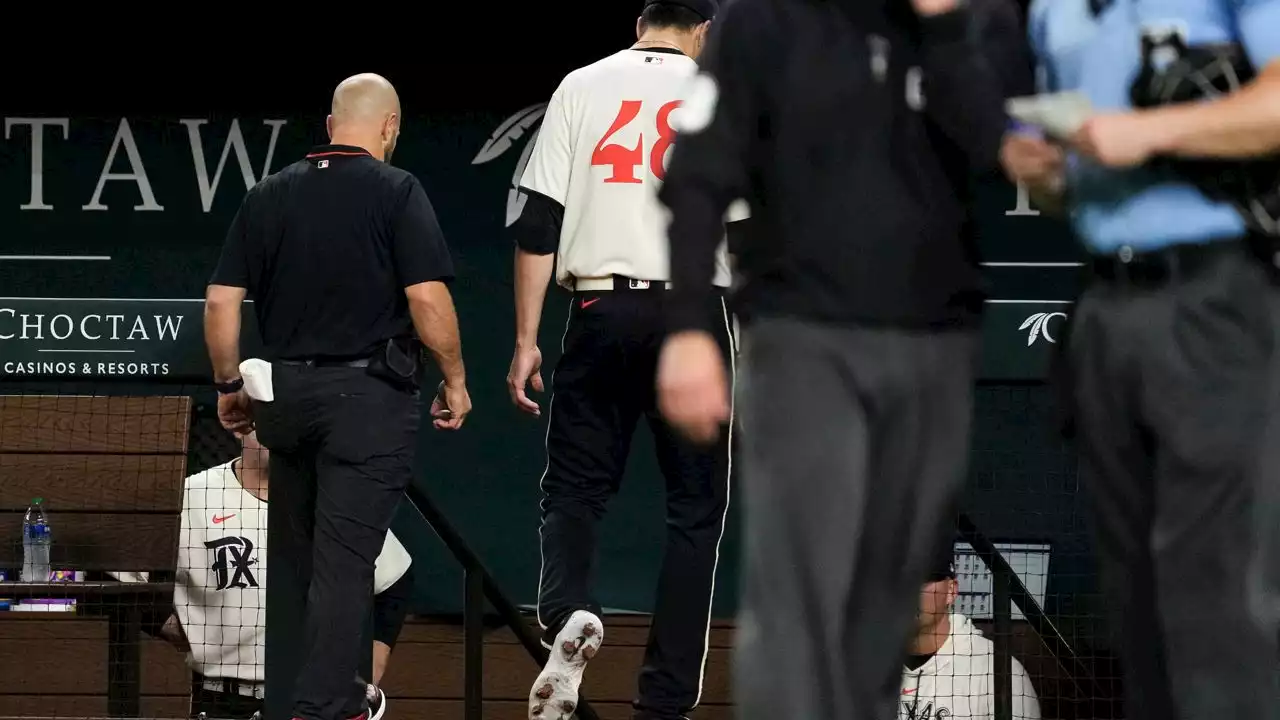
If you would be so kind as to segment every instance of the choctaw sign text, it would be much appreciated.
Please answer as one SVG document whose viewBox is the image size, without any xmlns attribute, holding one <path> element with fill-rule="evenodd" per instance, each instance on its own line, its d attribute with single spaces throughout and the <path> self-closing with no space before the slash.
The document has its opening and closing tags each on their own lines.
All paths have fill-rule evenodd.
<svg viewBox="0 0 1280 720">
<path fill-rule="evenodd" d="M 325 140 L 321 117 L 66 117 L 27 114 L 4 116 L 0 146 L 0 376 L 55 376 L 204 377 L 208 370 L 203 350 L 200 299 L 231 220 L 246 190 Z M 537 134 L 541 105 L 509 115 L 462 114 L 407 119 L 395 163 L 414 172 L 427 187 L 450 242 L 467 256 L 478 296 L 458 298 L 485 318 L 483 326 L 504 324 L 509 302 L 491 286 L 509 274 L 509 253 L 501 235 L 517 200 L 509 193 Z M 1039 377 L 1068 293 L 1064 272 L 1032 267 L 1062 263 L 1015 262 L 991 269 L 993 303 L 986 327 L 988 377 Z M 1017 189 L 996 182 L 983 189 L 978 206 L 983 244 L 988 260 L 1072 260 L 1075 251 Z M 257 336 L 248 317 L 244 345 L 251 348 Z"/>
</svg>

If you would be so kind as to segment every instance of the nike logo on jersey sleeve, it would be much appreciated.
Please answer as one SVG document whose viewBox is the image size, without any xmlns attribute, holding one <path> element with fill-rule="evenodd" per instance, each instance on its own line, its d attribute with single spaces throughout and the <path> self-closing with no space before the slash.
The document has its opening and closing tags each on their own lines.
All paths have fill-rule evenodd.
<svg viewBox="0 0 1280 720">
<path fill-rule="evenodd" d="M 211 518 L 214 525 L 220 524 L 232 518 L 236 517 L 236 514 L 229 514 L 231 515 L 221 516 L 215 515 Z"/>
</svg>

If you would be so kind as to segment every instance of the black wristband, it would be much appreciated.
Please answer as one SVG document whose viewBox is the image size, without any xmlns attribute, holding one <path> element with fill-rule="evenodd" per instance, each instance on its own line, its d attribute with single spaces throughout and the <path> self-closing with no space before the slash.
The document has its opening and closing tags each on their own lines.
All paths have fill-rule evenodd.
<svg viewBox="0 0 1280 720">
<path fill-rule="evenodd" d="M 238 378 L 232 381 L 220 383 L 215 382 L 214 387 L 218 393 L 224 395 L 237 393 L 243 388 L 244 384 L 243 378 Z"/>
</svg>

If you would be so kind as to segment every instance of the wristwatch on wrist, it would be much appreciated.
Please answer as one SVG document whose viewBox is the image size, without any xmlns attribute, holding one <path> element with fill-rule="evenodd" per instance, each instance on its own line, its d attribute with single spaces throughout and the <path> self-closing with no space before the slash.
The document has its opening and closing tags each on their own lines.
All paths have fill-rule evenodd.
<svg viewBox="0 0 1280 720">
<path fill-rule="evenodd" d="M 243 378 L 239 378 L 228 382 L 215 382 L 214 386 L 217 392 L 222 395 L 234 394 L 238 392 L 243 388 L 244 384 Z"/>
</svg>

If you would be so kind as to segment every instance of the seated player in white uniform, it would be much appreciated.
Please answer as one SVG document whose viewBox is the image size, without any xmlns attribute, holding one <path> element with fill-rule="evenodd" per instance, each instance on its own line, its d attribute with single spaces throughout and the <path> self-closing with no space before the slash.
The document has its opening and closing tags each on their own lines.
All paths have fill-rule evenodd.
<svg viewBox="0 0 1280 720">
<path fill-rule="evenodd" d="M 995 720 L 994 645 L 976 628 L 968 617 L 952 610 L 959 593 L 953 561 L 953 547 L 949 544 L 940 551 L 931 574 L 922 589 L 916 636 L 912 642 L 904 669 L 897 720 Z M 1037 695 L 1023 665 L 1015 658 L 1011 658 L 1012 672 L 1012 720 L 1040 720 L 1041 716 Z"/>
<path fill-rule="evenodd" d="M 269 453 L 252 433 L 242 439 L 243 456 L 187 478 L 185 484 L 173 608 L 150 623 L 154 632 L 187 654 L 187 663 L 193 673 L 191 717 L 196 718 L 261 718 L 264 681 L 267 510 Z M 411 558 L 399 541 L 389 531 L 375 568 L 372 682 L 369 686 L 370 720 L 379 720 L 386 711 L 386 698 L 377 686 L 386 670 L 392 648 L 403 624 L 412 587 Z M 112 573 L 121 580 L 146 580 L 138 574 Z"/>
</svg>

